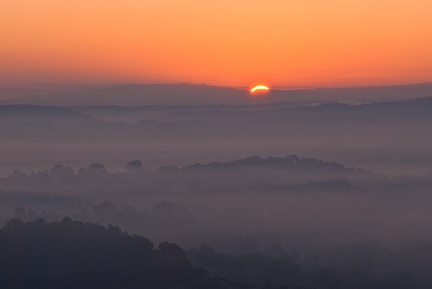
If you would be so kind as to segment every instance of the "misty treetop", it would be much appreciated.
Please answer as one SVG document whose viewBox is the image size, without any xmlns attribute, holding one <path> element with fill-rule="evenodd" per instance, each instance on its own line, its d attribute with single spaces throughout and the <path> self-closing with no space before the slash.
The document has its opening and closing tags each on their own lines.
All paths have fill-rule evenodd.
<svg viewBox="0 0 432 289">
<path fill-rule="evenodd" d="M 131 171 L 139 171 L 143 170 L 143 163 L 139 160 L 136 160 L 128 162 L 126 166 L 126 170 Z"/>
<path fill-rule="evenodd" d="M 101 163 L 92 163 L 84 168 L 80 168 L 75 172 L 73 168 L 59 164 L 48 170 L 33 171 L 29 173 L 18 170 L 14 171 L 5 178 L 0 178 L 0 184 L 3 188 L 39 191 L 77 191 L 93 189 L 107 191 L 123 191 L 140 190 L 147 193 L 163 191 L 168 192 L 174 192 L 181 187 L 192 193 L 197 193 L 206 191 L 213 192 L 235 191 L 239 192 L 254 191 L 270 192 L 275 191 L 287 192 L 324 190 L 349 191 L 360 191 L 364 188 L 376 183 L 381 185 L 389 181 L 385 176 L 355 168 L 348 168 L 335 162 L 328 162 L 311 158 L 301 158 L 295 155 L 290 155 L 286 157 L 273 157 L 263 158 L 256 156 L 225 162 L 214 162 L 206 164 L 198 163 L 181 167 L 170 165 L 162 166 L 157 172 L 146 169 L 142 161 L 138 160 L 128 161 L 122 171 L 111 172 Z"/>
</svg>

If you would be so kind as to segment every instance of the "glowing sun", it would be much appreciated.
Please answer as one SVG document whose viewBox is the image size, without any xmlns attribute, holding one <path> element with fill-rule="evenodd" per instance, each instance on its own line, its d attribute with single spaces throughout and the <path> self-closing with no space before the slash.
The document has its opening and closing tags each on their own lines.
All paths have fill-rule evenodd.
<svg viewBox="0 0 432 289">
<path fill-rule="evenodd" d="M 258 85 L 254 87 L 250 90 L 251 93 L 260 92 L 266 92 L 270 90 L 269 87 L 268 87 L 264 85 Z"/>
</svg>

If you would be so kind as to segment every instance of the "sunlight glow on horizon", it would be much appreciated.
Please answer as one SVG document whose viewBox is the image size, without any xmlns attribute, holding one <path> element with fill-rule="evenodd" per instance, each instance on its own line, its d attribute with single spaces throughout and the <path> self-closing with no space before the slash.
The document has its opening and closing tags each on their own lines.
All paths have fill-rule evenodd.
<svg viewBox="0 0 432 289">
<path fill-rule="evenodd" d="M 0 47 L 0 85 L 24 83 L 153 83 L 189 82 L 232 87 L 245 87 L 264 79 L 276 87 L 322 87 L 373 86 L 428 82 L 432 81 L 432 36 L 426 28 L 432 26 L 432 1 L 419 0 L 405 1 L 401 0 L 363 1 L 328 0 L 324 3 L 320 0 L 296 1 L 248 1 L 230 0 L 208 1 L 186 0 L 182 1 L 168 0 L 142 2 L 133 0 L 118 1 L 114 0 L 74 1 L 43 0 L 39 1 L 5 1 L 0 4 L 0 22 L 2 43 Z"/>
</svg>

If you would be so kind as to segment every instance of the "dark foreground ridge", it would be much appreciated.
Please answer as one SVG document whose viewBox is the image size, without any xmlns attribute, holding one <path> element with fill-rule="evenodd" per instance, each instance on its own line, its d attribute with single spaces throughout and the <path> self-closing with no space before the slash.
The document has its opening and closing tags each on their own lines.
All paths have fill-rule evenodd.
<svg viewBox="0 0 432 289">
<path fill-rule="evenodd" d="M 25 223 L 18 219 L 11 219 L 0 232 L 0 288 L 42 288 L 46 289 L 51 288 L 61 289 L 72 288 L 205 288 L 248 288 L 238 286 L 231 282 L 225 280 L 207 277 L 205 270 L 191 266 L 186 256 L 185 251 L 175 244 L 164 242 L 155 249 L 151 240 L 135 235 L 130 235 L 113 226 L 105 227 L 96 224 L 73 221 L 69 218 L 65 218 L 60 222 L 47 223 L 42 219 L 33 222 Z"/>
<path fill-rule="evenodd" d="M 396 271 L 391 274 L 369 274 L 367 268 L 355 266 L 356 260 L 347 268 L 330 268 L 318 256 L 303 259 L 296 250 L 290 253 L 277 244 L 270 246 L 261 253 L 254 239 L 245 239 L 239 243 L 243 252 L 238 255 L 233 256 L 218 252 L 208 245 L 203 245 L 198 249 L 190 249 L 187 253 L 175 243 L 162 242 L 156 249 L 151 241 L 143 237 L 129 234 L 112 225 L 106 227 L 93 223 L 74 221 L 67 217 L 61 221 L 48 223 L 41 219 L 25 223 L 19 219 L 11 219 L 0 231 L 0 289 L 31 289 L 35 288 L 52 289 L 98 288 L 147 289 L 194 288 L 207 289 L 325 289 L 363 288 L 380 289 L 404 289 L 429 288 L 424 286 L 419 286 L 414 277 L 407 272 Z M 339 252 L 356 259 L 366 249 L 359 246 L 359 252 Z"/>
</svg>

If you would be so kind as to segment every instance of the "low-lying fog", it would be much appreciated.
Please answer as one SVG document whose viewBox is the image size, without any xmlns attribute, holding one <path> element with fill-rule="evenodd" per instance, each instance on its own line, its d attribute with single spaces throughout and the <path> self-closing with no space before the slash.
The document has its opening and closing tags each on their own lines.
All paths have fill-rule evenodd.
<svg viewBox="0 0 432 289">
<path fill-rule="evenodd" d="M 373 110 L 342 105 L 279 110 L 271 109 L 247 110 L 234 108 L 191 108 L 171 107 L 155 119 L 142 112 L 142 121 L 126 122 L 96 118 L 97 114 L 88 112 L 98 108 L 60 108 L 28 107 L 2 107 L 7 112 L 0 117 L 1 150 L 0 175 L 0 220 L 3 224 L 13 217 L 30 221 L 40 217 L 48 221 L 57 221 L 66 216 L 78 220 L 117 225 L 128 232 L 145 236 L 157 243 L 163 241 L 175 242 L 186 248 L 198 248 L 205 243 L 219 252 L 233 254 L 264 254 L 276 244 L 291 256 L 316 259 L 335 271 L 340 278 L 348 278 L 347 268 L 353 268 L 359 278 L 361 272 L 376 276 L 402 271 L 416 280 L 418 288 L 431 288 L 432 281 L 425 269 L 432 266 L 432 229 L 429 221 L 432 217 L 432 163 L 430 117 L 424 110 L 430 109 L 430 101 L 412 105 L 409 111 L 404 110 L 405 105 L 374 106 Z"/>
</svg>

